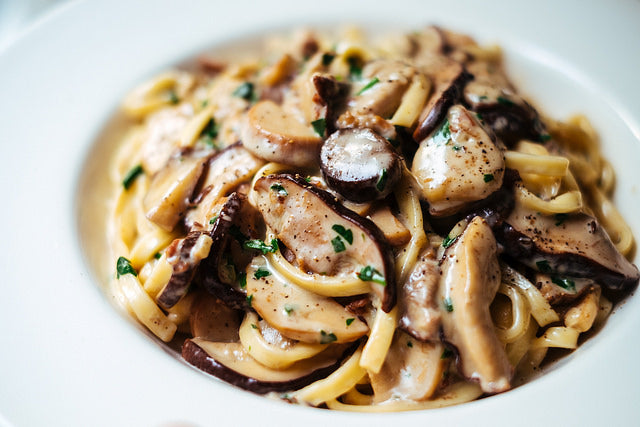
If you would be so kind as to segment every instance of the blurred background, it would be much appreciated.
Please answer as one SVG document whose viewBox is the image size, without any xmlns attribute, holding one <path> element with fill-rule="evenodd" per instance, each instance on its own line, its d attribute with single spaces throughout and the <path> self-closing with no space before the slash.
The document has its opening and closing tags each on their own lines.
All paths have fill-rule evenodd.
<svg viewBox="0 0 640 427">
<path fill-rule="evenodd" d="M 71 0 L 0 0 L 0 51 L 11 43 L 18 35 L 32 23 L 50 13 L 55 9 L 70 1 Z"/>
</svg>

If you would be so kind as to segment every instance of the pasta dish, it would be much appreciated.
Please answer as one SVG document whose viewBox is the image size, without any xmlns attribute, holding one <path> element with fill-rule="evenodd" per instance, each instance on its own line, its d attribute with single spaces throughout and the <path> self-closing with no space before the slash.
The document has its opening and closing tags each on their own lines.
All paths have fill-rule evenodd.
<svg viewBox="0 0 640 427">
<path fill-rule="evenodd" d="M 542 365 L 573 350 L 604 323 L 614 305 L 636 288 L 640 274 L 630 260 L 635 245 L 631 231 L 611 201 L 616 175 L 601 154 L 596 133 L 584 115 L 559 122 L 540 113 L 519 94 L 506 75 L 498 46 L 479 46 L 471 37 L 431 26 L 417 32 L 374 39 L 352 28 L 334 36 L 306 31 L 267 40 L 261 55 L 231 61 L 203 55 L 193 64 L 162 73 L 137 87 L 124 99 L 122 108 L 131 124 L 110 168 L 114 199 L 109 231 L 115 269 L 111 289 L 119 302 L 157 338 L 180 350 L 186 363 L 244 389 L 294 403 L 347 411 L 401 411 L 449 406 L 504 392 L 532 378 Z"/>
</svg>

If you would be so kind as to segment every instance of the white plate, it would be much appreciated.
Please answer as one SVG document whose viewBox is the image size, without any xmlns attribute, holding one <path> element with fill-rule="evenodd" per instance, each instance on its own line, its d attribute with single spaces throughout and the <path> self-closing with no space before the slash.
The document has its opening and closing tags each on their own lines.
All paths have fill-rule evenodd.
<svg viewBox="0 0 640 427">
<path fill-rule="evenodd" d="M 448 409 L 400 414 L 349 414 L 310 409 L 267 400 L 225 385 L 184 365 L 165 352 L 112 307 L 84 262 L 79 243 L 75 196 L 83 164 L 102 127 L 127 90 L 146 77 L 205 48 L 264 31 L 331 22 L 375 23 L 382 29 L 402 27 L 410 30 L 432 21 L 504 45 L 513 79 L 544 111 L 557 118 L 584 111 L 595 123 L 608 155 L 618 171 L 617 203 L 639 237 L 639 230 L 640 93 L 636 75 L 639 69 L 640 2 L 497 2 L 394 1 L 383 7 L 368 3 L 325 0 L 311 4 L 273 0 L 268 3 L 192 1 L 113 1 L 74 3 L 42 22 L 0 55 L 0 132 L 3 242 L 0 317 L 0 419 L 16 425 L 183 425 L 291 425 L 468 424 L 629 424 L 640 416 L 640 345 L 640 299 L 632 298 L 613 315 L 603 331 L 536 381 L 502 395 Z"/>
</svg>

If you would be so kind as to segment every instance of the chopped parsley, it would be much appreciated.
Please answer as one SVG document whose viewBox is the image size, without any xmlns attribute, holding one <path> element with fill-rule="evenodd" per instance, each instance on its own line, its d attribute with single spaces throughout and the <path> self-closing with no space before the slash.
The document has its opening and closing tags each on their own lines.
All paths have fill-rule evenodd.
<svg viewBox="0 0 640 427">
<path fill-rule="evenodd" d="M 284 305 L 284 309 L 287 315 L 291 315 L 291 314 L 294 310 L 294 306 L 288 303 Z"/>
<path fill-rule="evenodd" d="M 361 61 L 356 57 L 350 57 L 346 60 L 349 65 L 349 72 L 351 80 L 360 80 L 362 77 L 362 72 Z"/>
<path fill-rule="evenodd" d="M 135 270 L 132 266 L 130 261 L 126 258 L 122 256 L 118 258 L 117 263 L 117 278 L 119 278 L 124 275 L 128 274 L 132 274 L 133 276 L 137 276 L 137 272 Z"/>
<path fill-rule="evenodd" d="M 314 130 L 320 137 L 324 137 L 325 132 L 326 128 L 326 122 L 325 118 L 321 118 L 311 122 L 311 124 Z"/>
<path fill-rule="evenodd" d="M 327 66 L 330 65 L 335 57 L 335 55 L 330 53 L 324 53 L 322 56 L 322 62 L 323 66 Z"/>
<path fill-rule="evenodd" d="M 490 182 L 494 180 L 494 175 L 492 174 L 484 174 L 484 182 L 486 183 Z"/>
<path fill-rule="evenodd" d="M 208 136 L 211 138 L 216 138 L 218 135 L 219 129 L 219 125 L 216 123 L 214 118 L 211 118 L 205 126 L 201 134 L 202 135 Z"/>
<path fill-rule="evenodd" d="M 177 104 L 179 103 L 179 99 L 174 90 L 170 91 L 168 96 L 170 104 Z"/>
<path fill-rule="evenodd" d="M 376 77 L 371 80 L 361 89 L 355 94 L 358 96 L 360 95 L 381 81 L 378 79 L 380 78 Z"/>
<path fill-rule="evenodd" d="M 354 322 L 355 318 L 350 318 L 346 319 L 346 325 L 349 326 Z"/>
<path fill-rule="evenodd" d="M 255 101 L 254 85 L 250 82 L 243 82 L 240 86 L 236 88 L 232 94 L 234 96 L 245 100 L 250 102 Z"/>
<path fill-rule="evenodd" d="M 311 176 L 308 176 L 303 179 L 308 183 L 312 182 L 311 181 Z"/>
<path fill-rule="evenodd" d="M 544 133 L 546 134 L 541 134 L 539 137 L 540 142 L 544 142 L 548 141 L 552 138 L 550 134 Z"/>
<path fill-rule="evenodd" d="M 562 225 L 567 218 L 568 218 L 568 214 L 564 213 L 559 213 L 554 215 L 556 220 L 555 225 L 558 226 Z"/>
<path fill-rule="evenodd" d="M 388 178 L 388 174 L 386 168 L 382 168 L 380 175 L 376 183 L 376 188 L 379 192 L 383 192 L 387 182 Z"/>
<path fill-rule="evenodd" d="M 123 187 L 127 190 L 131 187 L 138 176 L 144 173 L 144 171 L 141 164 L 138 164 L 128 171 L 124 178 L 122 182 Z"/>
<path fill-rule="evenodd" d="M 273 191 L 276 192 L 278 196 L 283 197 L 288 196 L 288 193 L 284 187 L 280 184 L 274 184 L 269 188 Z"/>
<path fill-rule="evenodd" d="M 443 123 L 437 131 L 433 137 L 433 141 L 437 144 L 446 144 L 451 138 L 451 134 L 449 121 L 445 118 Z"/>
<path fill-rule="evenodd" d="M 454 308 L 450 297 L 447 297 L 444 301 L 444 308 L 445 308 L 447 312 L 453 312 Z"/>
<path fill-rule="evenodd" d="M 241 272 L 238 276 L 238 280 L 240 288 L 246 288 L 247 282 L 247 276 L 245 272 Z"/>
<path fill-rule="evenodd" d="M 488 98 L 488 96 L 484 95 L 482 95 L 477 99 L 482 100 L 487 100 Z"/>
<path fill-rule="evenodd" d="M 328 333 L 323 330 L 320 331 L 321 335 L 321 341 L 320 339 L 321 344 L 327 344 L 338 340 L 334 333 Z"/>
<path fill-rule="evenodd" d="M 453 356 L 453 351 L 448 348 L 445 348 L 443 351 L 442 356 L 441 354 L 441 359 L 445 359 L 449 358 Z"/>
<path fill-rule="evenodd" d="M 218 218 L 220 216 L 218 215 L 217 215 L 213 217 L 209 220 L 209 224 L 214 224 Z"/>
<path fill-rule="evenodd" d="M 250 308 L 252 305 L 253 295 L 251 294 L 252 295 L 247 295 L 246 300 L 247 303 Z"/>
<path fill-rule="evenodd" d="M 553 277 L 552 280 L 553 283 L 571 292 L 575 292 L 576 290 L 575 286 L 575 282 L 572 280 L 564 278 Z"/>
<path fill-rule="evenodd" d="M 332 226 L 332 230 L 333 230 L 345 239 L 349 244 L 353 244 L 353 234 L 351 229 L 347 229 L 341 225 L 339 224 L 335 224 Z"/>
<path fill-rule="evenodd" d="M 443 239 L 442 243 L 442 247 L 445 248 L 447 248 L 452 245 L 453 242 L 455 241 L 456 237 L 451 237 L 448 235 Z"/>
<path fill-rule="evenodd" d="M 160 252 L 156 252 L 154 255 L 154 259 L 160 259 L 162 255 Z"/>
<path fill-rule="evenodd" d="M 413 348 L 413 342 L 411 341 L 407 341 L 407 345 L 409 348 Z"/>
<path fill-rule="evenodd" d="M 251 326 L 253 329 L 258 329 L 258 326 L 257 325 L 252 323 Z"/>
<path fill-rule="evenodd" d="M 337 235 L 335 238 L 331 240 L 331 243 L 333 247 L 335 253 L 339 253 L 345 251 L 346 249 L 345 245 L 341 238 Z"/>
<path fill-rule="evenodd" d="M 462 147 L 458 145 L 454 145 L 453 147 L 452 145 L 452 148 L 454 151 L 458 151 L 462 149 Z"/>
<path fill-rule="evenodd" d="M 263 255 L 270 253 L 275 253 L 278 248 L 278 244 L 277 239 L 272 239 L 270 244 L 267 244 L 261 240 L 257 239 L 249 240 L 244 242 L 243 247 L 246 249 L 252 249 L 261 251 Z"/>
<path fill-rule="evenodd" d="M 271 275 L 270 271 L 265 268 L 261 267 L 254 272 L 254 277 L 255 279 L 259 279 L 265 277 L 267 277 Z"/>
<path fill-rule="evenodd" d="M 541 260 L 536 262 L 536 265 L 539 271 L 546 273 L 551 271 L 551 268 L 548 261 L 546 260 Z"/>
<path fill-rule="evenodd" d="M 370 265 L 368 265 L 360 270 L 357 274 L 360 280 L 365 281 L 371 281 L 377 283 L 381 285 L 386 286 L 386 281 L 384 277 L 380 272 Z"/>
<path fill-rule="evenodd" d="M 500 96 L 498 96 L 497 99 L 498 103 L 506 106 L 510 106 L 514 105 L 514 102 L 507 98 Z"/>
</svg>

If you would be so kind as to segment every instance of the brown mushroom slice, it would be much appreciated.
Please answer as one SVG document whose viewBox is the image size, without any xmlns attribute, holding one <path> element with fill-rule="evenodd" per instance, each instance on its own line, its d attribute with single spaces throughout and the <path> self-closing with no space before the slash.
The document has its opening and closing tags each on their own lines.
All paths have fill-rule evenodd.
<svg viewBox="0 0 640 427">
<path fill-rule="evenodd" d="M 429 202 L 431 214 L 435 216 L 445 216 L 455 213 L 471 202 L 485 199 L 501 187 L 505 170 L 505 163 L 503 151 L 484 130 L 475 116 L 461 105 L 452 106 L 443 125 L 427 139 L 422 142 L 413 160 L 412 171 L 422 188 L 422 196 Z"/>
<path fill-rule="evenodd" d="M 288 282 L 275 271 L 271 271 L 264 256 L 257 256 L 247 268 L 247 298 L 250 302 L 250 306 L 267 322 L 279 331 L 283 336 L 303 342 L 325 344 L 333 342 L 341 343 L 354 341 L 366 334 L 369 329 L 367 325 L 331 298 L 321 296 Z"/>
<path fill-rule="evenodd" d="M 413 77 L 418 71 L 412 66 L 400 61 L 382 59 L 371 61 L 363 67 L 362 72 L 363 79 L 361 85 L 354 85 L 357 91 L 348 103 L 348 108 L 357 115 L 367 114 L 371 113 L 386 118 L 390 118 L 401 103 L 403 95 L 409 86 Z"/>
<path fill-rule="evenodd" d="M 433 395 L 443 378 L 446 358 L 442 358 L 445 348 L 441 342 L 429 343 L 417 341 L 401 331 L 396 331 L 383 365 L 379 373 L 375 374 L 370 373 L 371 385 L 373 389 L 376 403 L 383 402 L 391 399 L 410 400 L 419 401 L 428 399 Z"/>
<path fill-rule="evenodd" d="M 399 318 L 399 328 L 420 341 L 439 341 L 439 336 L 442 316 L 438 296 L 439 282 L 441 273 L 434 249 L 428 247 L 421 255 L 406 282 L 399 288 L 398 303 L 400 309 Z"/>
<path fill-rule="evenodd" d="M 180 135 L 191 118 L 192 118 L 194 113 L 192 108 L 186 105 L 182 105 L 177 107 L 164 108 L 154 113 L 148 117 L 146 121 L 145 132 L 142 136 L 144 140 L 141 150 L 142 154 L 142 165 L 145 171 L 150 175 L 154 175 L 164 167 L 174 153 L 179 144 Z"/>
<path fill-rule="evenodd" d="M 256 156 L 265 160 L 301 167 L 308 167 L 316 164 L 322 140 L 309 125 L 305 125 L 294 116 L 286 112 L 278 105 L 271 101 L 259 101 L 248 112 L 246 122 L 242 132 L 243 145 Z"/>
<path fill-rule="evenodd" d="M 201 227 L 206 227 L 212 216 L 214 209 L 220 198 L 232 191 L 242 183 L 250 180 L 261 166 L 265 165 L 263 160 L 257 158 L 243 147 L 242 143 L 238 142 L 219 152 L 208 161 L 197 197 L 195 199 L 196 207 L 187 212 L 185 219 L 186 226 L 190 229 L 197 223 Z"/>
<path fill-rule="evenodd" d="M 323 176 L 328 186 L 336 191 L 349 200 L 356 202 L 365 202 L 383 198 L 392 192 L 402 175 L 402 161 L 389 142 L 369 129 L 347 129 L 334 132 L 323 144 L 320 154 L 320 164 Z"/>
<path fill-rule="evenodd" d="M 430 135 L 442 121 L 451 107 L 460 101 L 463 88 L 472 77 L 464 68 L 462 65 L 454 61 L 447 61 L 438 71 L 433 77 L 434 81 L 434 91 L 428 100 L 418 121 L 418 124 L 412 136 L 416 142 L 420 142 Z"/>
<path fill-rule="evenodd" d="M 266 223 L 295 255 L 300 266 L 307 271 L 331 276 L 359 274 L 360 279 L 371 282 L 373 290 L 379 299 L 383 310 L 388 313 L 395 305 L 395 280 L 393 254 L 381 231 L 369 220 L 358 215 L 342 206 L 331 194 L 308 183 L 304 179 L 286 174 L 261 177 L 254 186 L 256 196 L 255 202 Z"/>
<path fill-rule="evenodd" d="M 411 233 L 399 219 L 393 214 L 388 206 L 384 205 L 376 208 L 367 215 L 380 229 L 391 245 L 395 247 L 407 244 L 411 238 Z"/>
<path fill-rule="evenodd" d="M 154 175 L 148 191 L 143 200 L 143 205 L 147 218 L 166 231 L 171 231 L 183 215 L 189 204 L 189 200 L 203 171 L 207 158 L 196 154 L 185 154 L 179 153 L 168 161 L 164 168 Z"/>
<path fill-rule="evenodd" d="M 342 361 L 351 352 L 340 346 L 336 346 L 327 350 L 312 358 L 298 362 L 288 368 L 279 370 L 269 368 L 259 363 L 248 354 L 240 343 L 211 342 L 197 338 L 193 338 L 185 341 L 182 347 L 182 356 L 188 363 L 205 372 L 215 376 L 228 383 L 258 394 L 264 394 L 272 391 L 281 392 L 299 389 L 317 380 L 324 378 L 337 369 Z"/>
<path fill-rule="evenodd" d="M 535 109 L 518 95 L 498 65 L 485 61 L 476 61 L 468 65 L 468 70 L 474 75 L 474 79 L 468 83 L 464 89 L 464 99 L 471 109 L 480 114 L 484 122 L 488 124 L 496 134 L 507 146 L 512 146 L 522 139 L 537 141 L 543 141 L 543 135 L 548 135 Z"/>
<path fill-rule="evenodd" d="M 236 309 L 241 309 L 245 307 L 245 293 L 237 287 L 235 283 L 230 283 L 235 277 L 230 278 L 222 267 L 227 265 L 225 259 L 230 238 L 230 233 L 234 220 L 239 213 L 242 205 L 246 198 L 242 195 L 238 193 L 232 193 L 223 206 L 219 214 L 215 219 L 211 230 L 209 234 L 212 240 L 210 251 L 208 256 L 201 262 L 201 266 L 199 270 L 199 281 L 205 290 L 221 300 L 231 308 Z"/>
<path fill-rule="evenodd" d="M 497 239 L 505 248 L 505 252 L 515 259 L 543 273 L 548 273 L 558 281 L 567 280 L 564 278 L 590 278 L 608 289 L 630 291 L 638 284 L 640 274 L 637 268 L 618 252 L 608 235 L 595 218 L 583 213 L 561 215 L 545 215 L 531 210 L 517 202 L 514 211 L 494 229 Z"/>
<path fill-rule="evenodd" d="M 459 356 L 459 369 L 464 376 L 470 379 L 479 381 L 482 390 L 487 393 L 496 393 L 508 390 L 513 371 L 503 345 L 496 335 L 489 308 L 500 285 L 501 273 L 497 258 L 497 245 L 492 232 L 486 221 L 479 217 L 475 217 L 455 243 L 446 250 L 442 263 L 441 295 L 443 307 L 442 321 L 445 340 L 457 348 Z"/>
<path fill-rule="evenodd" d="M 172 268 L 172 273 L 168 282 L 158 294 L 156 297 L 156 302 L 165 309 L 173 307 L 187 292 L 201 260 L 207 257 L 212 244 L 212 240 L 210 236 L 201 231 L 192 231 L 186 237 L 174 240 L 166 250 L 166 259 Z"/>
<path fill-rule="evenodd" d="M 193 337 L 209 341 L 222 342 L 239 342 L 239 329 L 242 318 L 242 311 L 232 309 L 218 299 L 206 292 L 199 291 L 196 295 L 193 302 L 189 319 L 191 333 Z"/>
</svg>

